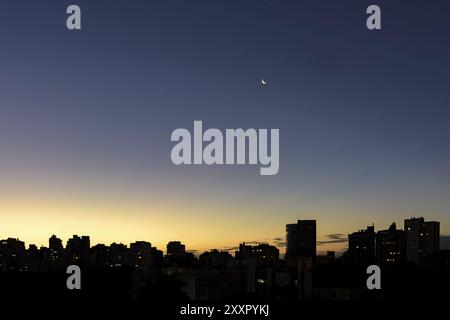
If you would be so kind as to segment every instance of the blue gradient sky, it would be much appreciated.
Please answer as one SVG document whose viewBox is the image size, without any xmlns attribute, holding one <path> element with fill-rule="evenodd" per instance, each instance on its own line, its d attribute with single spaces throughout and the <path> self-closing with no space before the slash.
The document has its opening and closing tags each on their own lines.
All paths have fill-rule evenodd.
<svg viewBox="0 0 450 320">
<path fill-rule="evenodd" d="M 169 240 L 180 239 L 192 249 L 224 248 L 245 241 L 269 241 L 284 236 L 285 224 L 304 218 L 317 218 L 320 239 L 326 241 L 326 234 L 348 233 L 372 223 L 382 230 L 395 221 L 402 227 L 404 217 L 419 216 L 440 221 L 442 234 L 450 234 L 450 61 L 450 1 L 376 1 L 382 8 L 383 30 L 372 33 L 365 28 L 367 1 L 4 1 L 0 3 L 0 218 L 0 238 L 11 236 L 42 244 L 53 232 L 65 238 L 75 233 L 88 233 L 97 242 L 147 240 L 161 247 Z M 203 120 L 204 127 L 229 128 L 280 128 L 280 170 L 277 176 L 261 177 L 257 166 L 174 167 L 170 160 L 170 131 L 181 127 L 192 128 L 193 120 Z M 82 32 L 69 32 L 65 26 L 65 8 L 75 2 L 82 8 Z M 321 247 L 339 249 L 346 244 L 339 243 Z M 266 87 L 258 85 L 262 77 L 270 83 Z"/>
</svg>

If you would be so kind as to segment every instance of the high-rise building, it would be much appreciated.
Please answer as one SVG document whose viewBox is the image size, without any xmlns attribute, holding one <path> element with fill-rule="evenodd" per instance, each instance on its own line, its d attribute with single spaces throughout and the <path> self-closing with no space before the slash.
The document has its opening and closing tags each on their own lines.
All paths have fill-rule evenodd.
<svg viewBox="0 0 450 320">
<path fill-rule="evenodd" d="M 298 222 L 294 224 L 286 224 L 286 253 L 285 258 L 288 265 L 292 266 L 296 266 L 299 258 L 304 257 L 309 257 L 315 260 L 316 254 L 316 220 L 298 220 Z"/>
<path fill-rule="evenodd" d="M 36 245 L 30 243 L 28 251 L 27 249 L 26 252 L 26 256 L 24 269 L 27 271 L 35 272 L 40 271 L 40 262 L 39 251 Z"/>
<path fill-rule="evenodd" d="M 84 236 L 80 237 L 75 235 L 68 240 L 66 248 L 68 261 L 71 263 L 76 264 L 88 262 L 89 258 L 90 244 L 90 236 Z"/>
<path fill-rule="evenodd" d="M 130 261 L 132 260 L 131 257 L 130 251 L 126 245 L 121 243 L 112 243 L 109 250 L 111 259 L 111 265 L 114 267 L 119 267 L 131 265 Z"/>
<path fill-rule="evenodd" d="M 92 267 L 99 268 L 110 267 L 111 265 L 109 259 L 110 261 L 110 254 L 109 247 L 108 247 L 104 244 L 98 244 L 90 248 L 90 264 Z"/>
<path fill-rule="evenodd" d="M 0 240 L 0 272 L 13 271 L 22 271 L 23 264 L 25 256 L 25 246 L 24 242 L 13 238 L 9 238 L 5 240 Z"/>
<path fill-rule="evenodd" d="M 271 262 L 273 263 L 279 259 L 279 249 L 274 246 L 270 245 L 266 243 L 262 243 L 255 246 L 249 245 L 243 243 L 239 245 L 239 250 L 235 254 L 236 259 L 241 260 L 251 258 L 256 258 L 258 261 Z"/>
<path fill-rule="evenodd" d="M 63 250 L 62 240 L 57 237 L 54 235 L 52 235 L 49 239 L 49 249 L 52 249 L 59 252 Z"/>
<path fill-rule="evenodd" d="M 57 237 L 53 234 L 49 239 L 49 254 L 48 259 L 49 265 L 52 270 L 59 269 L 63 268 L 63 262 L 64 264 L 63 257 L 64 249 L 62 244 L 62 240 Z"/>
<path fill-rule="evenodd" d="M 388 230 L 378 231 L 376 235 L 376 255 L 378 263 L 383 264 L 398 264 L 406 261 L 406 236 L 405 231 L 397 229 L 395 223 L 392 223 Z"/>
<path fill-rule="evenodd" d="M 184 260 L 186 258 L 187 254 L 185 249 L 185 245 L 183 244 L 179 241 L 172 241 L 167 244 L 167 257 L 168 261 Z"/>
<path fill-rule="evenodd" d="M 374 226 L 368 226 L 366 230 L 361 230 L 348 235 L 349 244 L 348 255 L 352 263 L 365 265 L 375 262 L 376 255 L 375 254 L 376 249 L 375 245 L 376 241 L 376 235 L 374 230 Z"/>
<path fill-rule="evenodd" d="M 413 262 L 418 265 L 422 265 L 426 263 L 426 258 L 430 255 L 435 254 L 439 252 L 440 222 L 430 221 L 426 222 L 423 217 L 420 218 L 412 218 L 404 220 L 406 236 L 406 260 L 409 262 Z"/>
<path fill-rule="evenodd" d="M 152 248 L 151 243 L 144 241 L 138 241 L 130 244 L 130 249 L 132 254 L 131 256 L 134 267 L 138 268 L 143 271 L 149 272 L 152 266 L 151 255 L 152 257 Z"/>
</svg>

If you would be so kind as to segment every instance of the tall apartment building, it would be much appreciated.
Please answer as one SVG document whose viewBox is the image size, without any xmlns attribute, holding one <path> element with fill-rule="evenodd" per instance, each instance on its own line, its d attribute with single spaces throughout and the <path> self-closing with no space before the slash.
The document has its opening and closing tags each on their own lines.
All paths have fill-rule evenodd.
<svg viewBox="0 0 450 320">
<path fill-rule="evenodd" d="M 438 253 L 439 249 L 440 223 L 433 221 L 425 221 L 423 217 L 419 218 L 412 218 L 404 220 L 404 226 L 406 234 L 406 260 L 409 262 L 413 262 L 419 265 L 425 265 L 427 256 Z"/>
</svg>

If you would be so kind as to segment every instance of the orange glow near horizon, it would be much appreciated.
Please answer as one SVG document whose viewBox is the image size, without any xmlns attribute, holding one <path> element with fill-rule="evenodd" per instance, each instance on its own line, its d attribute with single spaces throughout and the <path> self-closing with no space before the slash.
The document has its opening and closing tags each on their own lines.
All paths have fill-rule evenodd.
<svg viewBox="0 0 450 320">
<path fill-rule="evenodd" d="M 221 249 L 236 247 L 239 243 L 257 241 L 275 244 L 274 239 L 278 238 L 285 239 L 285 224 L 275 215 L 270 215 L 270 208 L 258 208 L 256 216 L 251 208 L 241 209 L 240 219 L 228 218 L 226 213 L 236 208 L 219 207 L 212 204 L 197 205 L 173 202 L 170 206 L 157 203 L 138 203 L 133 205 L 129 203 L 118 201 L 98 202 L 90 200 L 86 201 L 63 199 L 28 198 L 27 202 L 20 199 L 0 199 L 0 212 L 8 212 L 8 216 L 3 214 L 0 226 L 0 238 L 13 237 L 25 241 L 27 245 L 32 244 L 48 246 L 48 239 L 53 233 L 65 241 L 74 234 L 91 236 L 91 245 L 99 243 L 109 244 L 114 242 L 129 243 L 140 240 L 148 241 L 161 250 L 165 250 L 166 243 L 173 240 L 179 240 L 187 245 L 187 250 L 206 251 L 214 248 Z M 319 246 L 318 251 L 335 250 L 340 250 L 342 245 Z M 257 220 L 257 215 L 261 215 L 265 219 Z M 284 248 L 279 246 L 280 252 L 284 252 Z"/>
<path fill-rule="evenodd" d="M 77 188 L 73 186 L 50 187 L 44 183 L 40 189 L 29 185 L 25 188 L 6 188 L 6 184 L 0 187 L 0 239 L 11 237 L 25 241 L 27 245 L 32 244 L 48 246 L 48 239 L 53 233 L 65 241 L 74 234 L 91 236 L 91 245 L 99 243 L 110 244 L 117 241 L 126 244 L 136 241 L 147 241 L 164 252 L 168 241 L 179 240 L 185 244 L 188 251 L 202 252 L 212 249 L 222 250 L 236 247 L 243 242 L 266 242 L 277 246 L 283 254 L 285 249 L 279 245 L 280 240 L 284 241 L 286 224 L 295 222 L 299 219 L 317 219 L 318 252 L 324 252 L 328 250 L 342 251 L 347 247 L 346 235 L 374 223 L 377 230 L 387 229 L 392 222 L 396 222 L 399 229 L 403 227 L 403 219 L 414 215 L 419 216 L 421 208 L 417 207 L 415 212 L 406 207 L 382 209 L 364 198 L 360 202 L 337 199 L 329 203 L 315 199 L 294 197 L 295 189 L 291 194 L 283 195 L 276 194 L 270 195 L 249 192 L 206 197 L 208 186 L 197 190 L 193 188 L 187 191 L 185 186 L 170 190 L 162 195 L 158 188 L 145 187 L 141 190 L 127 189 L 125 180 L 121 185 L 123 189 L 108 188 L 109 181 L 100 186 L 96 185 L 89 188 Z M 441 221 L 441 234 L 448 234 L 448 221 L 440 220 L 440 216 L 424 215 L 427 220 L 436 220 Z M 326 236 L 335 234 L 339 234 L 340 242 Z M 380 214 L 389 210 L 396 213 L 395 218 L 388 213 Z"/>
</svg>

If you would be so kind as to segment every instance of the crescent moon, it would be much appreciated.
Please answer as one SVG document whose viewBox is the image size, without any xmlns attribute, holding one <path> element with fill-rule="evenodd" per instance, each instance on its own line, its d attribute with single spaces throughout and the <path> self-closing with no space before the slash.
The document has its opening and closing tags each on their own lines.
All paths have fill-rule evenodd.
<svg viewBox="0 0 450 320">
<path fill-rule="evenodd" d="M 266 85 L 268 83 L 263 79 L 262 78 L 261 83 L 262 85 Z"/>
</svg>

